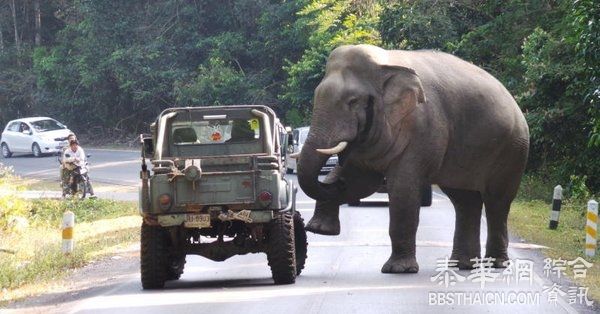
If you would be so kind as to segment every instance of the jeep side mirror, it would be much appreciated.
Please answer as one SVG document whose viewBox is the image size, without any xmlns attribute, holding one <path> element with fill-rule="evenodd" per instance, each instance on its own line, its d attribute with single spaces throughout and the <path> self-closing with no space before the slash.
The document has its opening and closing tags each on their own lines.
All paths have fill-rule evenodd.
<svg viewBox="0 0 600 314">
<path fill-rule="evenodd" d="M 153 140 L 151 136 L 146 134 L 142 134 L 140 135 L 140 139 L 142 146 L 142 157 L 147 158 L 152 158 L 154 154 L 154 151 Z"/>
</svg>

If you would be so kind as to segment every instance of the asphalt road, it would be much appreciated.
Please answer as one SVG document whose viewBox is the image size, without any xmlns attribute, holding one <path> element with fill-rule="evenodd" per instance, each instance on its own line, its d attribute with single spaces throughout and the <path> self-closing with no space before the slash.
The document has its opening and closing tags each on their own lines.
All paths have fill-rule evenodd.
<svg viewBox="0 0 600 314">
<path fill-rule="evenodd" d="M 565 292 L 571 283 L 543 274 L 544 260 L 537 246 L 513 239 L 509 252 L 512 260 L 520 259 L 532 262 L 531 279 L 515 284 L 514 277 L 503 274 L 482 285 L 470 271 L 442 272 L 438 269 L 438 260 L 450 255 L 454 225 L 454 210 L 446 196 L 435 190 L 432 207 L 421 208 L 417 247 L 417 258 L 421 268 L 419 274 L 381 274 L 380 268 L 390 255 L 390 242 L 387 234 L 388 210 L 384 202 L 386 195 L 377 194 L 359 207 L 343 206 L 341 210 L 342 234 L 334 237 L 309 234 L 308 258 L 305 269 L 294 285 L 273 286 L 265 254 L 252 254 L 234 257 L 224 262 L 214 262 L 198 256 L 188 256 L 185 272 L 180 280 L 168 282 L 163 291 L 142 291 L 136 259 L 124 260 L 126 271 L 116 274 L 104 285 L 85 292 L 68 293 L 53 304 L 45 304 L 11 310 L 16 312 L 97 313 L 233 313 L 437 313 L 449 312 L 470 313 L 562 313 L 593 312 L 592 308 L 569 303 L 567 294 L 558 297 L 556 302 L 550 302 L 553 279 Z M 138 153 L 91 150 L 94 164 L 91 174 L 96 181 L 137 185 Z M 24 157 L 1 161 L 15 167 L 16 172 L 25 176 L 51 176 L 56 169 L 56 161 L 52 158 L 37 159 Z M 306 222 L 312 215 L 315 202 L 299 191 L 298 208 Z M 462 276 L 463 280 L 445 286 L 444 274 Z M 485 218 L 482 218 L 482 244 L 485 240 Z M 514 278 L 509 284 L 502 278 Z M 503 270 L 492 270 L 499 274 Z"/>
<path fill-rule="evenodd" d="M 90 168 L 90 176 L 93 182 L 97 182 L 121 185 L 135 186 L 139 185 L 140 158 L 140 152 L 136 151 L 93 149 L 85 149 L 86 154 L 91 156 L 88 160 Z M 0 159 L 0 162 L 8 166 L 12 166 L 17 174 L 25 178 L 37 178 L 54 180 L 58 180 L 59 176 L 59 164 L 56 156 L 45 156 L 40 158 L 36 158 L 31 155 L 19 155 L 6 159 Z"/>
</svg>

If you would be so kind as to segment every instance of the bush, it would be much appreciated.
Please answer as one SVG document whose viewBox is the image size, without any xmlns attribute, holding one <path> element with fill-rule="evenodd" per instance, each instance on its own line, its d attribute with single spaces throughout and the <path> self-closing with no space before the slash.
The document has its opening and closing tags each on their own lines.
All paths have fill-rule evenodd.
<svg viewBox="0 0 600 314">
<path fill-rule="evenodd" d="M 13 222 L 20 218 L 28 218 L 30 211 L 30 204 L 27 202 L 17 197 L 17 192 L 25 187 L 20 182 L 19 178 L 15 176 L 12 167 L 8 167 L 0 163 L 0 230 L 11 228 Z"/>
</svg>

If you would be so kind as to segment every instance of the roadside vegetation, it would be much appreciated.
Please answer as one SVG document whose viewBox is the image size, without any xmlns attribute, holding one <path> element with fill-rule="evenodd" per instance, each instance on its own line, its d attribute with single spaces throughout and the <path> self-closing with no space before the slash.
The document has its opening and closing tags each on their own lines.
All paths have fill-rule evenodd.
<svg viewBox="0 0 600 314">
<path fill-rule="evenodd" d="M 571 176 L 584 181 L 591 191 L 600 192 L 600 106 L 600 21 L 600 8 L 595 0 L 518 0 L 496 1 L 466 0 L 429 1 L 423 0 L 233 0 L 229 1 L 133 0 L 80 1 L 48 0 L 0 1 L 0 127 L 13 118 L 35 115 L 49 115 L 63 121 L 84 140 L 108 139 L 110 143 L 130 143 L 135 134 L 146 133 L 159 112 L 167 107 L 236 104 L 269 104 L 288 125 L 300 126 L 309 124 L 314 89 L 323 76 L 326 59 L 333 48 L 346 44 L 368 43 L 391 49 L 435 49 L 454 54 L 485 69 L 499 79 L 515 97 L 526 116 L 532 134 L 529 172 L 546 173 L 555 182 L 570 182 Z"/>
<path fill-rule="evenodd" d="M 553 190 L 556 184 L 540 179 L 541 175 L 533 176 L 529 175 L 524 177 L 522 183 L 518 199 L 513 203 L 509 217 L 509 227 L 512 233 L 531 243 L 547 246 L 543 251 L 546 256 L 553 259 L 573 260 L 579 256 L 594 264 L 587 271 L 587 276 L 583 279 L 573 279 L 578 284 L 589 289 L 589 297 L 600 301 L 600 250 L 597 250 L 595 257 L 586 257 L 585 252 L 585 231 L 587 207 L 587 201 L 594 197 L 586 186 L 580 183 L 566 186 L 564 190 L 564 196 L 558 228 L 554 230 L 549 229 L 549 223 Z M 539 268 L 544 265 L 535 265 Z M 569 277 L 570 272 L 566 272 Z M 561 288 L 566 291 L 565 287 Z"/>
<path fill-rule="evenodd" d="M 595 0 L 509 0 L 505 1 L 459 0 L 437 1 L 415 0 L 234 0 L 228 1 L 132 0 L 80 1 L 48 0 L 0 1 L 0 129 L 10 119 L 32 115 L 50 115 L 64 122 L 79 135 L 88 132 L 94 137 L 127 144 L 129 135 L 148 131 L 149 123 L 166 107 L 232 104 L 268 104 L 293 127 L 309 124 L 313 91 L 323 75 L 327 57 L 332 49 L 343 44 L 369 43 L 392 49 L 435 49 L 454 54 L 485 69 L 499 79 L 517 100 L 528 122 L 531 136 L 530 157 L 519 200 L 512 208 L 510 227 L 527 240 L 552 247 L 546 253 L 553 257 L 583 256 L 585 202 L 600 195 L 600 41 L 600 7 Z M 0 199 L 0 210 L 7 208 L 27 218 L 31 228 L 55 228 L 59 214 L 69 206 L 78 208 L 84 216 L 92 206 L 98 214 L 85 222 L 105 218 L 110 208 L 124 208 L 123 212 L 134 212 L 133 205 L 103 201 L 36 205 L 31 202 L 8 197 Z M 547 230 L 550 201 L 553 187 L 559 183 L 565 188 L 566 199 L 558 230 Z M 9 230 L 16 222 L 8 215 L 0 214 L 0 229 Z M 39 208 L 55 208 L 56 212 L 37 215 Z M 599 275 L 597 259 L 591 276 Z M 0 252 L 1 261 L 14 255 Z M 3 240 L 14 232 L 1 231 Z M 84 263 L 73 255 L 71 263 Z M 10 192 L 23 186 L 4 187 Z"/>
<path fill-rule="evenodd" d="M 106 200 L 24 200 L 17 197 L 15 192 L 24 189 L 22 181 L 13 175 L 11 170 L 0 163 L 0 303 L 25 296 L 18 288 L 30 285 L 41 286 L 50 281 L 65 276 L 70 269 L 83 266 L 90 262 L 122 250 L 139 241 L 139 230 L 140 220 L 135 202 L 121 202 Z M 75 214 L 76 222 L 74 230 L 75 248 L 72 254 L 66 255 L 61 252 L 61 223 L 64 211 L 71 211 Z"/>
</svg>

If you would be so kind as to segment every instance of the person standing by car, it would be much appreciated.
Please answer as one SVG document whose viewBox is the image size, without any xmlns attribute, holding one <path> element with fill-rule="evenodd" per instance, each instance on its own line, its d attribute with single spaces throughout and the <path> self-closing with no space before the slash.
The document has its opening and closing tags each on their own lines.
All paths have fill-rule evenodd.
<svg viewBox="0 0 600 314">
<path fill-rule="evenodd" d="M 72 173 L 78 168 L 81 170 L 87 167 L 86 160 L 86 156 L 83 148 L 79 146 L 79 142 L 75 139 L 71 139 L 69 142 L 69 147 L 63 153 L 62 162 L 63 160 L 63 167 L 69 171 L 68 181 L 71 188 L 71 190 L 75 190 L 73 179 Z M 91 198 L 95 198 L 95 197 L 91 183 L 88 177 L 88 190 Z"/>
</svg>

